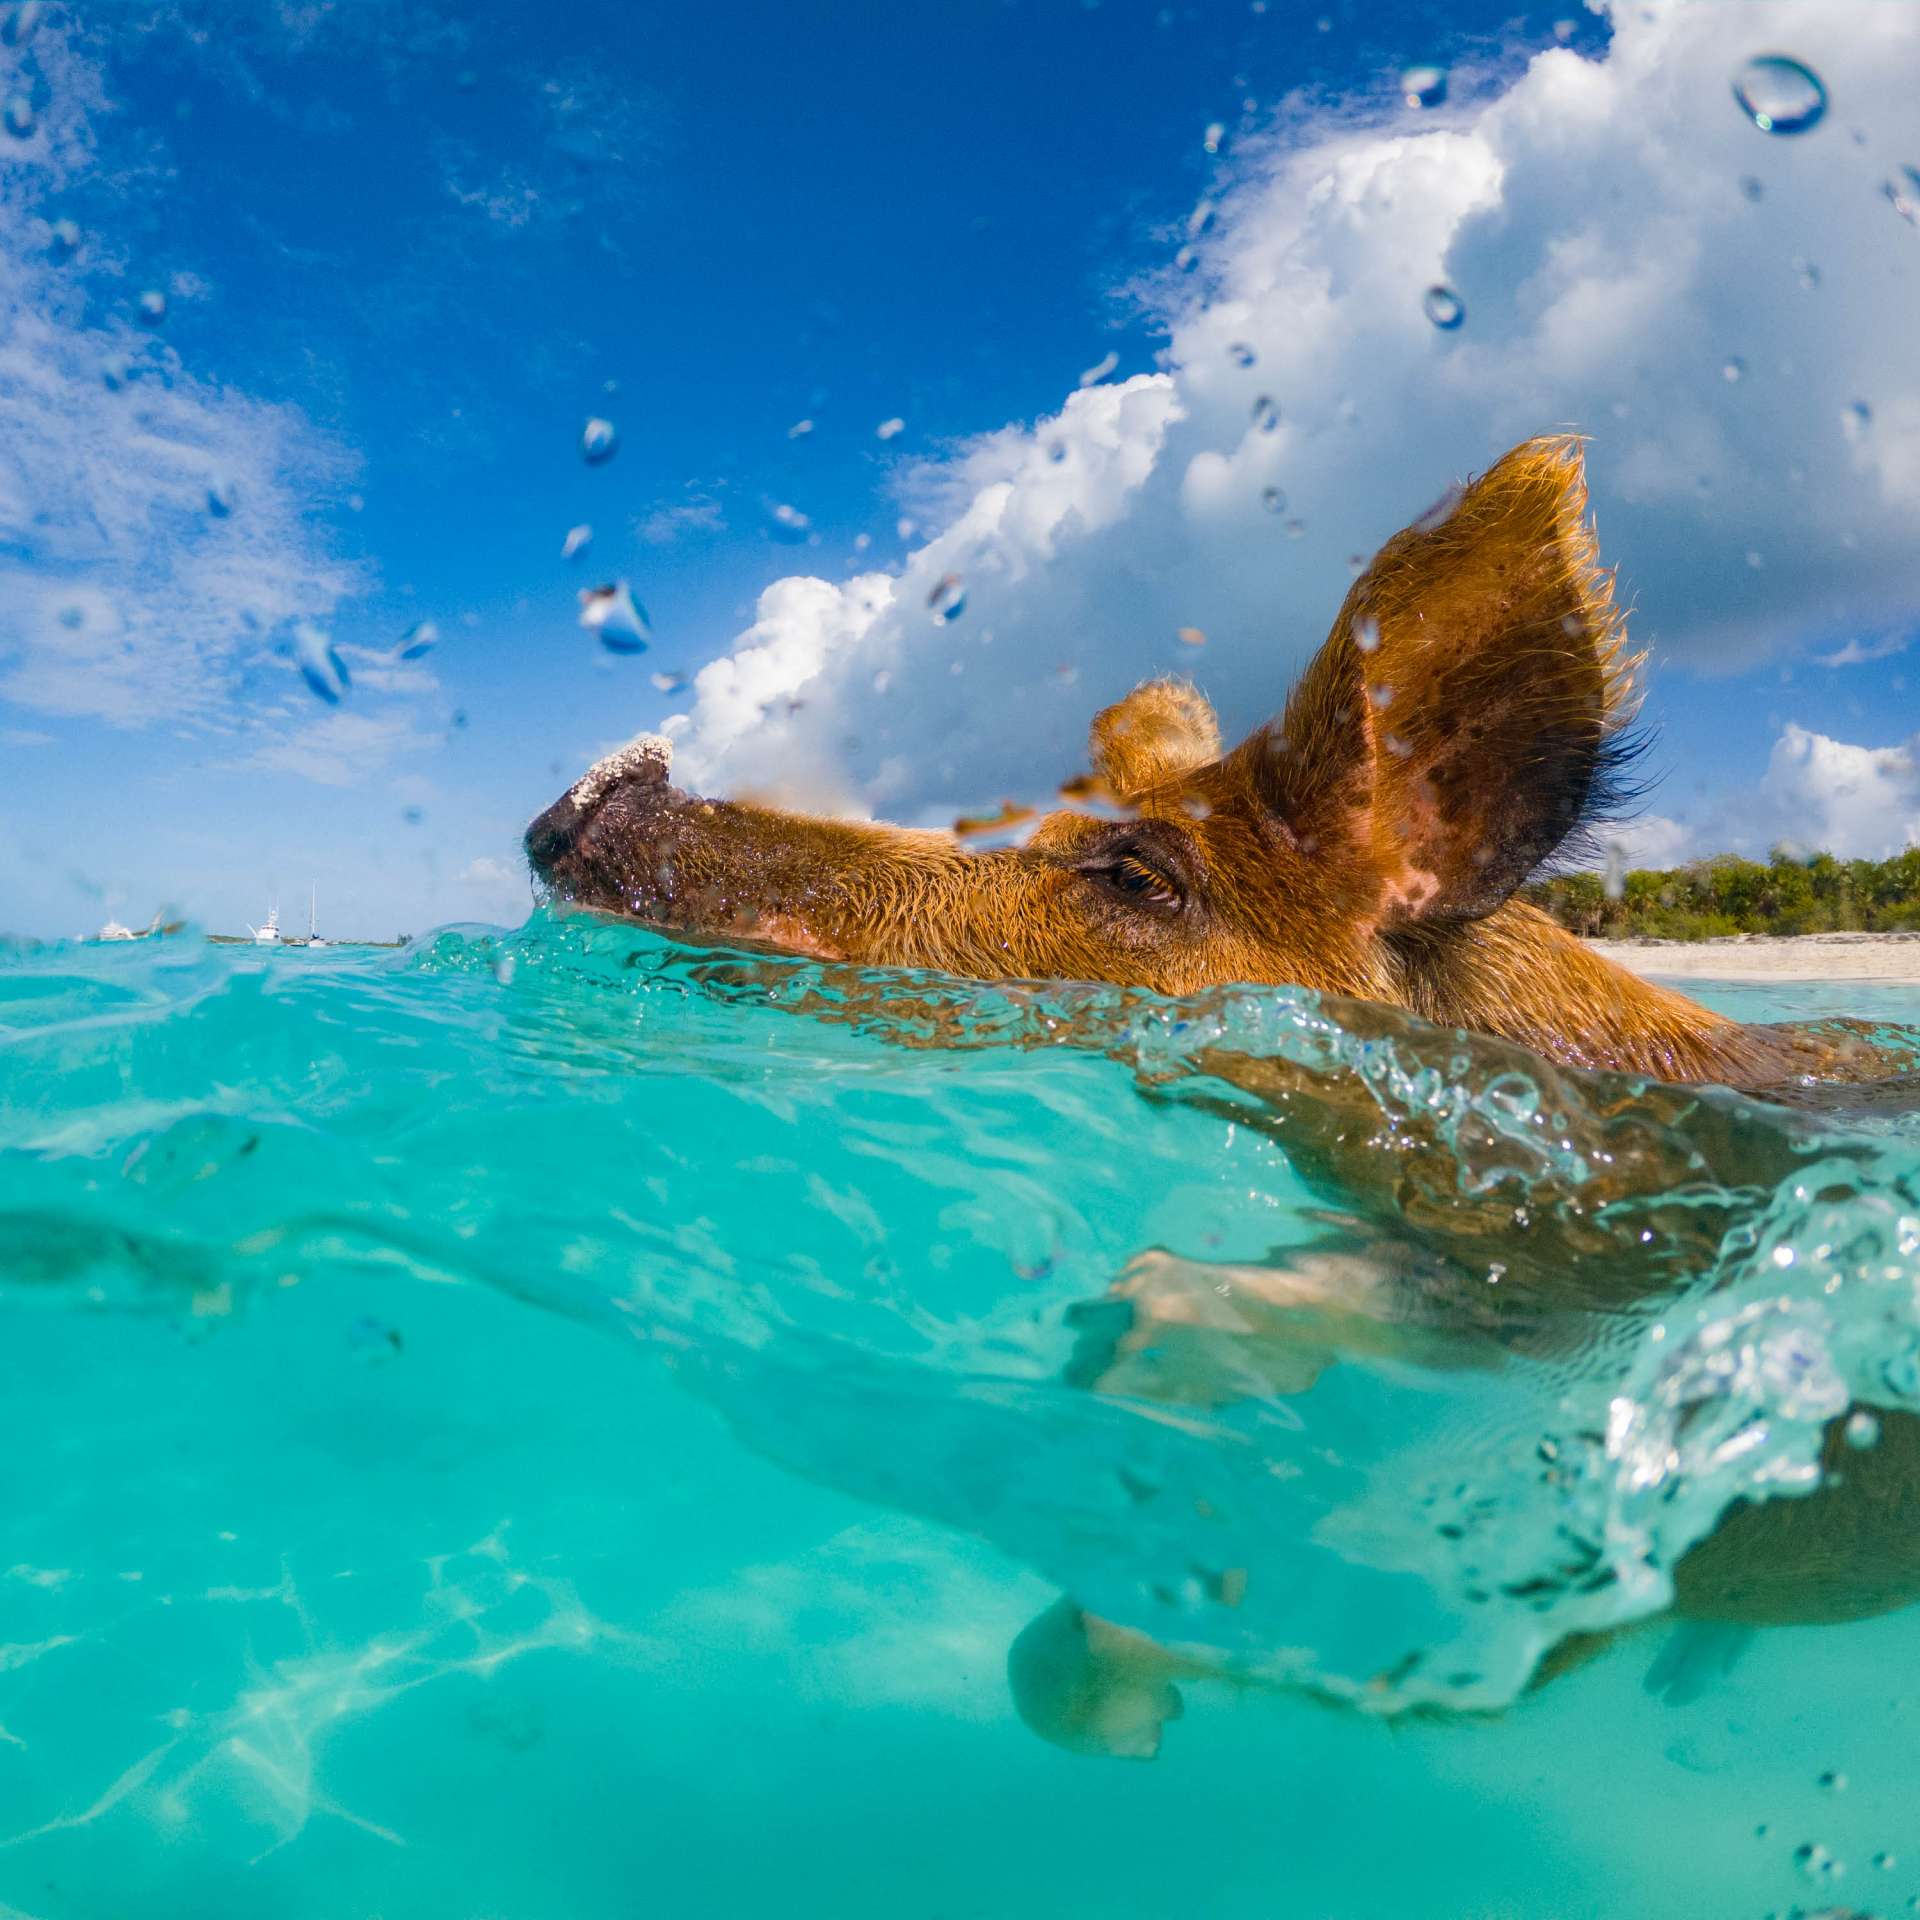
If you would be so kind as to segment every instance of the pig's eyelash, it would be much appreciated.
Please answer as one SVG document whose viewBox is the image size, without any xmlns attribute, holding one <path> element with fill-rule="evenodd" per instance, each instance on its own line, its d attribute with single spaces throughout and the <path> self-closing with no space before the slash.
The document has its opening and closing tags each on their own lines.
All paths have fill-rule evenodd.
<svg viewBox="0 0 1920 1920">
<path fill-rule="evenodd" d="M 1182 890 L 1165 873 L 1130 851 L 1088 866 L 1082 870 L 1133 902 L 1166 909 L 1176 908 L 1183 903 Z"/>
</svg>

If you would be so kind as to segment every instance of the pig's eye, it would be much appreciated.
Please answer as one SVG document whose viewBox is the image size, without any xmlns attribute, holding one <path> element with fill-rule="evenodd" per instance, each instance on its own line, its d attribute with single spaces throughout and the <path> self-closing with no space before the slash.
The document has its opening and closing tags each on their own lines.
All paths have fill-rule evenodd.
<svg viewBox="0 0 1920 1920">
<path fill-rule="evenodd" d="M 1182 905 L 1182 890 L 1165 874 L 1134 853 L 1123 853 L 1088 869 L 1092 875 L 1113 890 L 1140 904 L 1169 909 Z"/>
</svg>

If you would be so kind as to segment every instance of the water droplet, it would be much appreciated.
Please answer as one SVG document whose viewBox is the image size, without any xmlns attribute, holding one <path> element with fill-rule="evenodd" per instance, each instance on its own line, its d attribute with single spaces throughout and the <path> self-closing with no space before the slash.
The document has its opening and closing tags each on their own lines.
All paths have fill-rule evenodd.
<svg viewBox="0 0 1920 1920">
<path fill-rule="evenodd" d="M 593 529 L 589 523 L 581 523 L 570 528 L 564 537 L 561 552 L 562 559 L 566 561 L 575 560 L 589 548 L 593 537 Z"/>
<path fill-rule="evenodd" d="M 1174 254 L 1174 264 L 1182 273 L 1191 273 L 1198 265 L 1198 255 L 1191 246 L 1183 246 Z"/>
<path fill-rule="evenodd" d="M 0 26 L 0 39 L 10 46 L 21 44 L 32 35 L 44 12 L 43 0 L 21 0 L 8 15 L 3 26 Z"/>
<path fill-rule="evenodd" d="M 1394 690 L 1389 686 L 1380 686 L 1370 690 L 1368 698 L 1375 711 L 1383 711 L 1391 705 L 1394 697 Z"/>
<path fill-rule="evenodd" d="M 1304 521 L 1298 518 L 1291 518 L 1286 522 L 1285 529 L 1288 536 L 1295 539 L 1303 537 L 1307 529 Z"/>
<path fill-rule="evenodd" d="M 79 250 L 82 240 L 82 233 L 78 223 L 71 219 L 63 217 L 52 222 L 49 229 L 49 246 L 54 258 L 61 260 L 68 259 Z"/>
<path fill-rule="evenodd" d="M 1625 889 L 1626 859 L 1625 848 L 1618 839 L 1607 841 L 1604 850 L 1603 890 L 1606 898 L 1616 902 L 1624 898 Z"/>
<path fill-rule="evenodd" d="M 1270 485 L 1262 490 L 1261 499 L 1262 505 L 1269 513 L 1278 514 L 1284 513 L 1288 504 L 1286 495 L 1278 486 Z"/>
<path fill-rule="evenodd" d="M 644 609 L 634 596 L 629 584 L 623 580 L 593 588 L 580 590 L 580 626 L 595 633 L 608 651 L 619 654 L 636 654 L 645 650 L 652 636 L 652 630 Z"/>
<path fill-rule="evenodd" d="M 1758 550 L 1748 549 L 1745 554 L 1745 563 L 1750 570 L 1762 570 L 1765 564 L 1764 557 Z"/>
<path fill-rule="evenodd" d="M 1846 1423 L 1844 1433 L 1847 1443 L 1856 1449 L 1863 1450 L 1873 1447 L 1880 1438 L 1881 1424 L 1877 1416 L 1865 1409 L 1860 1409 L 1851 1414 Z"/>
<path fill-rule="evenodd" d="M 1841 421 L 1843 434 L 1849 442 L 1856 442 L 1864 436 L 1871 426 L 1872 416 L 1870 407 L 1864 401 L 1854 401 L 1842 410 Z"/>
<path fill-rule="evenodd" d="M 1564 45 L 1571 41 L 1577 30 L 1577 23 L 1568 17 L 1554 20 L 1552 27 L 1552 32 L 1557 43 Z"/>
<path fill-rule="evenodd" d="M 1271 397 L 1263 394 L 1256 398 L 1251 407 L 1252 422 L 1259 431 L 1269 433 L 1275 431 L 1280 423 L 1281 415 L 1279 407 Z"/>
<path fill-rule="evenodd" d="M 159 326 L 166 318 L 168 306 L 165 294 L 157 289 L 149 289 L 140 293 L 136 302 L 136 314 L 142 324 L 151 327 Z"/>
<path fill-rule="evenodd" d="M 397 658 L 403 661 L 417 660 L 432 652 L 439 642 L 440 632 L 435 621 L 429 618 L 414 622 L 403 634 L 397 650 Z"/>
<path fill-rule="evenodd" d="M 1380 643 L 1380 634 L 1377 621 L 1370 616 L 1362 616 L 1355 624 L 1353 631 L 1355 645 L 1363 655 L 1371 655 L 1378 650 Z"/>
<path fill-rule="evenodd" d="M 1895 1853 L 1889 1850 L 1884 1850 L 1873 1855 L 1873 1864 L 1877 1870 L 1890 1871 L 1896 1868 L 1898 1864 L 1898 1859 Z"/>
<path fill-rule="evenodd" d="M 1430 323 L 1437 329 L 1449 331 L 1459 328 L 1464 321 L 1465 309 L 1460 297 L 1450 288 L 1441 283 L 1428 288 L 1423 297 L 1423 310 Z"/>
<path fill-rule="evenodd" d="M 223 477 L 217 477 L 209 483 L 206 496 L 208 512 L 215 518 L 228 518 L 233 511 L 237 496 L 235 487 L 232 481 Z"/>
<path fill-rule="evenodd" d="M 1230 358 L 1237 367 L 1249 368 L 1256 364 L 1257 356 L 1255 349 L 1246 342 L 1237 341 L 1229 344 L 1227 351 Z"/>
<path fill-rule="evenodd" d="M 1204 630 L 1190 626 L 1183 626 L 1177 629 L 1176 637 L 1180 643 L 1190 647 L 1200 647 L 1206 644 L 1207 637 Z"/>
<path fill-rule="evenodd" d="M 1733 78 L 1733 94 L 1740 107 L 1763 133 L 1792 136 L 1809 130 L 1821 121 L 1828 104 L 1826 89 L 1817 75 L 1802 62 L 1783 54 L 1767 54 L 1748 61 Z"/>
<path fill-rule="evenodd" d="M 770 505 L 766 512 L 767 529 L 771 536 L 784 544 L 800 544 L 805 542 L 812 532 L 812 523 L 809 517 L 791 504 L 782 502 Z"/>
<path fill-rule="evenodd" d="M 1746 366 L 1745 360 L 1738 356 L 1730 356 L 1723 365 L 1722 372 L 1723 379 L 1730 384 L 1737 383 L 1744 377 Z"/>
<path fill-rule="evenodd" d="M 1823 1790 L 1836 1793 L 1845 1791 L 1849 1783 L 1847 1775 L 1843 1771 L 1831 1769 L 1820 1774 L 1818 1784 Z"/>
<path fill-rule="evenodd" d="M 603 464 L 614 456 L 618 445 L 617 431 L 610 420 L 596 416 L 588 419 L 583 428 L 580 441 L 580 448 L 583 459 L 590 465 Z"/>
<path fill-rule="evenodd" d="M 895 416 L 881 422 L 875 430 L 876 437 L 883 442 L 889 441 L 904 431 L 905 423 L 903 418 Z"/>
<path fill-rule="evenodd" d="M 1827 1847 L 1817 1842 L 1807 1842 L 1796 1848 L 1793 1855 L 1794 1863 L 1804 1877 L 1817 1882 L 1835 1879 L 1844 1873 L 1844 1865 L 1835 1859 Z"/>
<path fill-rule="evenodd" d="M 1049 444 L 1047 451 L 1050 462 L 1054 464 L 1064 463 L 1068 455 L 1068 447 L 1062 439 L 1056 439 Z"/>
<path fill-rule="evenodd" d="M 1118 368 L 1118 355 L 1116 351 L 1109 351 L 1098 362 L 1082 371 L 1077 384 L 1083 389 L 1101 383 Z"/>
<path fill-rule="evenodd" d="M 1821 284 L 1821 271 L 1817 264 L 1804 258 L 1795 258 L 1792 265 L 1802 287 L 1807 290 L 1816 290 Z"/>
<path fill-rule="evenodd" d="M 1744 197 L 1750 202 L 1758 202 L 1764 197 L 1764 184 L 1756 177 L 1750 174 L 1741 176 L 1738 182 L 1739 189 Z"/>
<path fill-rule="evenodd" d="M 81 606 L 70 604 L 59 609 L 57 616 L 59 624 L 67 630 L 77 631 L 86 624 L 86 611 Z"/>
<path fill-rule="evenodd" d="M 1448 75 L 1446 69 L 1435 65 L 1417 65 L 1406 68 L 1400 76 L 1400 87 L 1407 106 L 1412 109 L 1426 109 L 1441 104 L 1446 98 Z"/>
<path fill-rule="evenodd" d="M 815 422 L 810 417 L 798 420 L 788 429 L 787 436 L 790 440 L 797 440 L 811 435 L 815 429 Z"/>
<path fill-rule="evenodd" d="M 315 696 L 330 705 L 337 705 L 351 686 L 350 674 L 327 633 L 310 622 L 297 622 L 292 631 L 293 656 L 306 683 Z"/>
<path fill-rule="evenodd" d="M 1197 240 L 1210 230 L 1214 223 L 1216 214 L 1215 202 L 1202 198 L 1190 213 L 1186 229 L 1188 241 Z"/>
<path fill-rule="evenodd" d="M 410 805 L 403 808 L 402 813 L 403 822 L 409 825 L 420 825 L 424 819 L 424 810 L 417 805 Z"/>
<path fill-rule="evenodd" d="M 3 112 L 4 122 L 7 132 L 17 139 L 25 139 L 33 133 L 35 126 L 35 117 L 30 100 L 24 95 L 13 95 L 6 100 Z"/>
<path fill-rule="evenodd" d="M 688 683 L 686 674 L 676 671 L 669 670 L 650 674 L 650 682 L 656 690 L 664 694 L 675 694 L 685 689 Z"/>
<path fill-rule="evenodd" d="M 1906 167 L 1883 183 L 1882 192 L 1897 214 L 1911 225 L 1920 225 L 1920 169 Z"/>
<path fill-rule="evenodd" d="M 1429 508 L 1412 523 L 1410 530 L 1424 534 L 1435 531 L 1449 522 L 1463 499 L 1463 490 L 1457 485 L 1452 485 Z"/>
<path fill-rule="evenodd" d="M 939 580 L 928 594 L 926 603 L 937 625 L 945 625 L 957 620 L 965 610 L 967 602 L 964 585 L 957 574 L 948 573 Z"/>
<path fill-rule="evenodd" d="M 131 376 L 130 364 L 124 356 L 111 355 L 102 360 L 100 369 L 103 382 L 110 391 L 119 391 L 126 385 Z"/>
</svg>

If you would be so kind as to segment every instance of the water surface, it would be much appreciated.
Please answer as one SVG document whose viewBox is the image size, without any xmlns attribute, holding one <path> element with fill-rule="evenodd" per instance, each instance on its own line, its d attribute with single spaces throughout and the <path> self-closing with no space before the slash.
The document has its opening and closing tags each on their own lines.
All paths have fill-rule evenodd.
<svg viewBox="0 0 1920 1920">
<path fill-rule="evenodd" d="M 1920 1614 L 1741 1635 L 1659 1620 L 1679 1559 L 1735 1498 L 1798 1498 L 1816 1484 L 1822 1425 L 1849 1407 L 1920 1410 L 1920 1131 L 1893 1111 L 1807 1112 L 1537 1071 L 1516 1051 L 1288 991 L 1226 992 L 1179 1004 L 1103 990 L 992 988 L 691 950 L 623 926 L 540 916 L 517 933 L 456 928 L 397 954 L 212 947 L 199 940 L 9 950 L 0 969 L 0 1435 L 0 1909 L 33 1915 L 837 1915 L 1642 1915 L 1901 1908 L 1920 1888 L 1911 1788 Z M 1391 1322 L 1169 1341 L 1128 1359 L 1113 1286 L 1148 1260 L 1185 1308 L 1245 1299 L 1239 1268 L 1380 1257 L 1424 1217 L 1519 1196 L 1599 1311 L 1568 1311 L 1555 1266 L 1473 1241 L 1479 1292 Z M 1036 1739 L 1008 1702 L 1007 1648 L 1061 1593 L 1208 1666 L 1151 1765 L 1074 1757 Z M 1920 1026 L 1920 993 L 1703 988 L 1731 1011 Z M 1531 1692 L 1539 1660 L 1571 1632 L 1614 1632 L 1606 1652 Z M 1237 1082 L 1237 1059 L 1283 1063 L 1283 1099 Z M 1668 1184 L 1602 1193 L 1626 1155 Z"/>
</svg>

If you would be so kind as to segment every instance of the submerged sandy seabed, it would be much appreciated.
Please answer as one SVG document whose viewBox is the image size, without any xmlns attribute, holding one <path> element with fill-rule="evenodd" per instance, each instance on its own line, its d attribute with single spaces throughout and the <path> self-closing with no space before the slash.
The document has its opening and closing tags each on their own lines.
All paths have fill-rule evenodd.
<svg viewBox="0 0 1920 1920">
<path fill-rule="evenodd" d="M 1868 981 L 1920 985 L 1920 934 L 1827 933 L 1784 938 L 1753 936 L 1691 942 L 1650 940 L 1592 941 L 1596 952 L 1644 976 L 1739 981 Z"/>
</svg>

